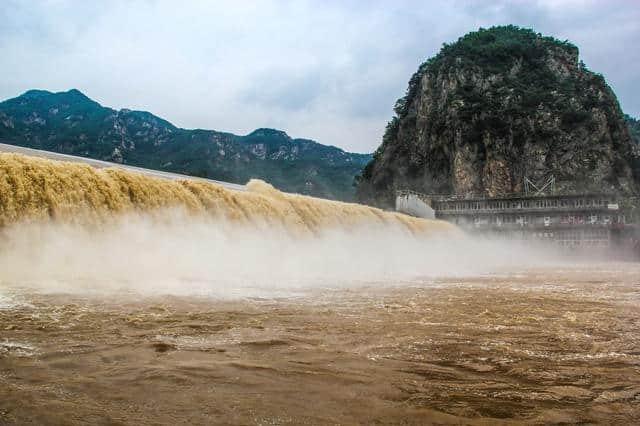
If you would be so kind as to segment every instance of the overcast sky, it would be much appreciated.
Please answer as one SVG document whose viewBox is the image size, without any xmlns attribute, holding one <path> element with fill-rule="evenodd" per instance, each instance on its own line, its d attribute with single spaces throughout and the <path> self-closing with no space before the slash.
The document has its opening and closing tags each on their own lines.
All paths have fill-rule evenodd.
<svg viewBox="0 0 640 426">
<path fill-rule="evenodd" d="M 437 53 L 443 42 L 454 42 L 459 36 L 482 27 L 512 23 L 577 44 L 582 58 L 591 70 L 602 73 L 617 94 L 624 112 L 640 117 L 640 0 L 454 1 L 325 1 L 174 1 L 43 1 L 1 0 L 0 5 L 0 99 L 12 98 L 32 88 L 60 91 L 76 88 L 105 106 L 147 110 L 185 128 L 204 128 L 245 134 L 258 127 L 271 127 L 284 130 L 292 136 L 308 138 L 356 152 L 372 152 L 378 145 L 396 99 L 404 94 L 408 80 L 420 63 Z"/>
</svg>

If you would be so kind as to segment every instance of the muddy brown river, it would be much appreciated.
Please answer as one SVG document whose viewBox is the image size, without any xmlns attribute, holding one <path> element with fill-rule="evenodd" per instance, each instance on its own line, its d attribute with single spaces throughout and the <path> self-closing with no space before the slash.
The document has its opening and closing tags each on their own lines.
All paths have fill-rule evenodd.
<svg viewBox="0 0 640 426">
<path fill-rule="evenodd" d="M 252 298 L 154 297 L 125 294 L 106 296 L 45 293 L 10 286 L 0 287 L 0 425 L 48 424 L 134 425 L 223 424 L 246 425 L 307 424 L 517 424 L 584 423 L 632 424 L 640 421 L 640 264 L 611 262 L 578 267 L 552 267 L 461 278 L 445 278 L 352 287 L 307 290 L 287 296 L 278 295 Z"/>
</svg>

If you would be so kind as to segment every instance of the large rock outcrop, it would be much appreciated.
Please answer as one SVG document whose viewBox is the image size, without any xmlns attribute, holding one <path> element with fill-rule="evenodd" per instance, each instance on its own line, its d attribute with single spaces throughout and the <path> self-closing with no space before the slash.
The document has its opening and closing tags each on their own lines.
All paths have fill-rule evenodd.
<svg viewBox="0 0 640 426">
<path fill-rule="evenodd" d="M 410 80 L 406 96 L 395 103 L 396 116 L 389 122 L 381 145 L 357 181 L 359 201 L 391 207 L 396 189 L 411 189 L 426 193 L 479 194 L 495 196 L 522 191 L 525 177 L 535 182 L 554 174 L 560 192 L 613 191 L 624 194 L 638 193 L 638 181 L 632 170 L 630 137 L 617 98 L 602 76 L 592 72 L 579 60 L 577 46 L 513 26 L 505 26 L 469 33 L 451 45 L 445 44 L 439 54 L 424 63 Z"/>
</svg>

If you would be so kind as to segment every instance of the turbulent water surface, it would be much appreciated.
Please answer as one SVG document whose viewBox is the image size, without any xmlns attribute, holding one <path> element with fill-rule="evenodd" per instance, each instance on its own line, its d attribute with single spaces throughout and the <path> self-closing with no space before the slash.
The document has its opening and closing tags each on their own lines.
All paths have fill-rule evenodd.
<svg viewBox="0 0 640 426">
<path fill-rule="evenodd" d="M 309 289 L 288 298 L 217 299 L 182 296 L 94 297 L 27 292 L 19 288 L 3 288 L 0 301 L 0 424 L 51 424 L 74 423 L 115 424 L 238 424 L 461 423 L 481 423 L 492 420 L 508 423 L 553 423 L 598 422 L 629 424 L 640 420 L 640 294 L 638 265 L 615 263 L 576 268 L 540 268 L 512 273 L 436 279 L 352 288 Z"/>
<path fill-rule="evenodd" d="M 507 242 L 473 240 L 446 223 L 416 219 L 363 206 L 280 193 L 262 182 L 251 183 L 247 192 L 237 193 L 208 183 L 163 181 L 128 172 L 0 154 L 0 425 L 39 424 L 272 424 L 585 423 L 594 422 L 628 424 L 640 422 L 640 263 L 588 263 L 558 258 L 557 254 Z"/>
</svg>

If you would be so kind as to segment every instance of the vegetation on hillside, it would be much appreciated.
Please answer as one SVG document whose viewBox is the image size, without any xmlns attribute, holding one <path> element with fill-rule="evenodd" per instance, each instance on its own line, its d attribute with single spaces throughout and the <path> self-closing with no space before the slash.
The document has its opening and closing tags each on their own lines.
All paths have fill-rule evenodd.
<svg viewBox="0 0 640 426">
<path fill-rule="evenodd" d="M 550 48 L 561 48 L 569 55 L 577 57 L 579 52 L 577 47 L 568 41 L 563 41 L 512 25 L 492 27 L 469 33 L 450 44 L 444 43 L 439 53 L 422 64 L 410 79 L 405 95 L 396 101 L 394 108 L 395 115 L 387 125 L 383 139 L 383 145 L 396 137 L 400 121 L 409 115 L 409 107 L 416 96 L 420 81 L 424 74 L 438 75 L 452 72 L 459 73 L 467 71 L 477 72 L 484 77 L 495 75 L 503 76 L 504 84 L 494 88 L 491 93 L 484 93 L 480 87 L 471 83 L 458 87 L 449 104 L 458 106 L 460 117 L 468 120 L 479 111 L 490 111 L 489 115 L 476 122 L 476 136 L 480 137 L 484 130 L 508 132 L 508 123 L 504 121 L 505 114 L 522 118 L 530 116 L 541 103 L 551 104 L 568 127 L 588 119 L 588 114 L 585 110 L 577 111 L 566 101 L 569 96 L 587 88 L 589 82 L 573 78 L 561 79 L 545 65 Z M 518 102 L 509 102 L 505 105 L 503 100 L 504 90 L 509 91 L 509 96 Z M 589 99 L 593 107 L 601 102 L 593 92 Z M 561 85 L 565 96 L 558 98 L 554 92 Z M 594 74 L 595 79 L 604 83 L 602 75 Z M 581 60 L 580 67 L 586 71 L 586 67 Z M 430 119 L 438 121 L 438 117 L 434 114 Z M 363 171 L 363 175 L 370 171 L 370 166 Z M 447 125 L 439 121 L 436 126 Z M 516 62 L 517 72 L 512 72 Z"/>
<path fill-rule="evenodd" d="M 632 145 L 638 150 L 640 151 L 640 120 L 634 118 L 626 114 L 625 115 L 625 121 L 629 130 L 629 133 Z"/>
<path fill-rule="evenodd" d="M 284 132 L 271 129 L 259 129 L 245 136 L 208 130 L 184 130 L 148 112 L 123 109 L 119 111 L 101 106 L 77 90 L 55 93 L 32 89 L 21 96 L 0 103 L 0 142 L 179 173 L 244 184 L 252 178 L 264 179 L 283 191 L 348 201 L 353 200 L 355 191 L 352 185 L 353 178 L 370 159 L 371 155 L 347 153 L 336 147 L 323 145 L 307 139 L 292 139 Z"/>
<path fill-rule="evenodd" d="M 640 120 L 634 118 L 630 116 L 625 114 L 625 121 L 627 125 L 631 142 L 632 148 L 632 164 L 633 172 L 637 180 L 640 181 Z"/>
<path fill-rule="evenodd" d="M 550 146 L 580 132 L 594 133 L 603 120 L 592 112 L 597 109 L 604 113 L 613 149 L 619 151 L 626 142 L 619 130 L 619 106 L 602 75 L 589 71 L 583 62 L 578 61 L 578 48 L 571 43 L 542 35 L 532 30 L 509 25 L 478 30 L 461 37 L 454 43 L 444 44 L 439 53 L 422 64 L 410 79 L 405 95 L 396 102 L 392 119 L 388 122 L 381 144 L 356 180 L 361 201 L 371 201 L 372 196 L 389 198 L 398 182 L 398 169 L 403 175 L 403 185 L 419 190 L 442 192 L 454 191 L 451 157 L 456 150 L 466 146 L 483 163 L 495 143 L 502 144 L 500 150 L 518 162 L 517 154 L 531 141 L 543 141 Z M 403 157 L 404 161 L 399 163 L 390 158 L 392 151 L 395 158 Z M 620 176 L 614 174 L 606 178 L 613 182 Z M 453 147 L 454 140 L 462 146 Z M 543 116 L 551 117 L 547 123 Z M 448 179 L 439 178 L 448 174 Z"/>
</svg>

